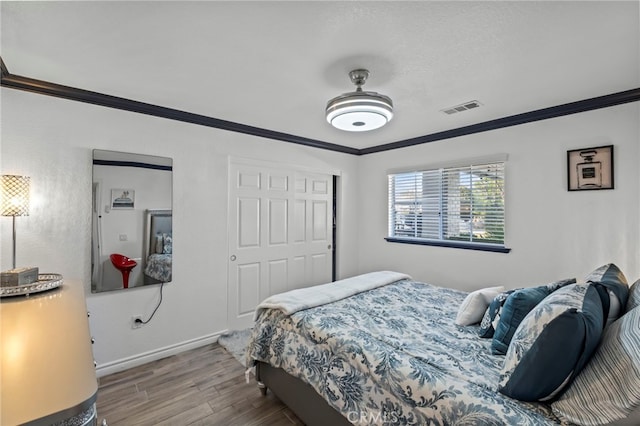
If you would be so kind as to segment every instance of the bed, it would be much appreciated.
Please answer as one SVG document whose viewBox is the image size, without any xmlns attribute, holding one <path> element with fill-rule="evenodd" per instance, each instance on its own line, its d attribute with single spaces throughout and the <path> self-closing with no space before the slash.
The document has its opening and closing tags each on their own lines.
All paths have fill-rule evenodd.
<svg viewBox="0 0 640 426">
<path fill-rule="evenodd" d="M 172 245 L 172 210 L 163 209 L 161 210 L 147 210 L 145 220 L 146 224 L 145 229 L 145 234 L 146 253 L 144 271 L 144 280 L 145 284 L 150 284 L 168 282 L 172 281 L 172 256 L 173 252 Z"/>
<path fill-rule="evenodd" d="M 478 338 L 479 326 L 459 326 L 454 322 L 458 308 L 469 293 L 415 281 L 403 274 L 385 271 L 360 276 L 316 288 L 302 289 L 268 298 L 256 310 L 256 321 L 247 347 L 246 358 L 247 366 L 255 366 L 258 385 L 263 393 L 269 389 L 286 404 L 308 425 L 347 424 L 522 425 L 572 424 L 555 416 L 550 404 L 515 400 L 496 391 L 505 357 L 491 354 L 491 339 Z"/>
</svg>

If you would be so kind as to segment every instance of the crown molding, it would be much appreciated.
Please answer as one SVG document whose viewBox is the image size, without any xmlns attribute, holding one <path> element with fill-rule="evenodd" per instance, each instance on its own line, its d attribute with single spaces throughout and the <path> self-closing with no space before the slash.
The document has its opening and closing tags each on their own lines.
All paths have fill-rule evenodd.
<svg viewBox="0 0 640 426">
<path fill-rule="evenodd" d="M 12 74 L 8 70 L 4 62 L 0 56 L 0 86 L 56 97 L 138 113 L 255 136 L 353 155 L 363 155 L 404 148 L 421 144 L 528 123 L 627 103 L 640 101 L 640 88 L 633 89 L 509 116 L 476 124 L 362 149 L 355 148 L 261 128 L 170 108 L 72 87 Z"/>
<path fill-rule="evenodd" d="M 209 127 L 240 133 L 312 147 L 350 154 L 359 155 L 359 150 L 354 148 L 261 128 L 215 118 L 128 99 L 44 81 L 9 73 L 2 60 L 2 74 L 0 86 L 71 100 L 148 115 Z"/>
<path fill-rule="evenodd" d="M 640 87 L 629 90 L 615 93 L 564 104 L 552 107 L 540 109 L 458 128 L 413 138 L 367 148 L 360 150 L 359 154 L 363 155 L 397 149 L 461 136 L 494 130 L 529 123 L 592 110 L 604 108 L 626 103 L 640 101 Z"/>
</svg>

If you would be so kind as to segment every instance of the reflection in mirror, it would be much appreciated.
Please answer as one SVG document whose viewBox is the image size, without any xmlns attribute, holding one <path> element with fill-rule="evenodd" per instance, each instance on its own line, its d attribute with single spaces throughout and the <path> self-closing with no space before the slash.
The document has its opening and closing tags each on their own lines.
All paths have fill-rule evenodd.
<svg viewBox="0 0 640 426">
<path fill-rule="evenodd" d="M 172 229 L 172 158 L 99 150 L 93 150 L 93 161 L 92 263 L 91 293 L 131 288 L 171 281 L 172 275 L 173 234 Z"/>
</svg>

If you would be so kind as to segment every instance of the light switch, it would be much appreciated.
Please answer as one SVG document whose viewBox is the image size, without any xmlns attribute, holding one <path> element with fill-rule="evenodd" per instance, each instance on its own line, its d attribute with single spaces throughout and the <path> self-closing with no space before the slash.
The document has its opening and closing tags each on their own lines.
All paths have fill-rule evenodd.
<svg viewBox="0 0 640 426">
<path fill-rule="evenodd" d="M 119 234 L 119 240 L 122 241 L 127 241 L 128 239 L 127 234 Z"/>
</svg>

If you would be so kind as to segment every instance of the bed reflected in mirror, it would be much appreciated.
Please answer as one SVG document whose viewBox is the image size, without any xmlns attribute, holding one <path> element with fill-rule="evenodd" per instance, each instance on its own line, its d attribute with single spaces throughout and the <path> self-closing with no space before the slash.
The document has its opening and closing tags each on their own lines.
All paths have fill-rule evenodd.
<svg viewBox="0 0 640 426">
<path fill-rule="evenodd" d="M 91 257 L 92 261 L 91 293 L 134 288 L 172 281 L 173 236 L 172 227 L 172 158 L 101 150 L 93 150 L 93 196 Z"/>
</svg>

